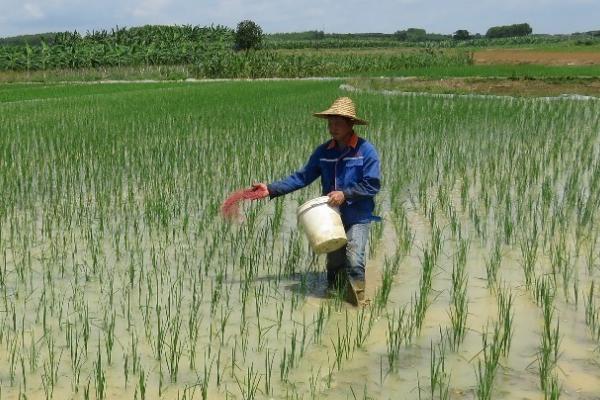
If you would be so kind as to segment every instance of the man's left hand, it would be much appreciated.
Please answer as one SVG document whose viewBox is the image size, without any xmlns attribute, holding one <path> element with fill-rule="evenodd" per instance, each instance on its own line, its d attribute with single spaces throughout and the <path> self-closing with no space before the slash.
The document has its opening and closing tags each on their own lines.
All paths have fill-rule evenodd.
<svg viewBox="0 0 600 400">
<path fill-rule="evenodd" d="M 328 194 L 329 199 L 328 204 L 332 206 L 339 206 L 344 203 L 345 199 L 344 193 L 341 191 L 333 191 Z"/>
</svg>

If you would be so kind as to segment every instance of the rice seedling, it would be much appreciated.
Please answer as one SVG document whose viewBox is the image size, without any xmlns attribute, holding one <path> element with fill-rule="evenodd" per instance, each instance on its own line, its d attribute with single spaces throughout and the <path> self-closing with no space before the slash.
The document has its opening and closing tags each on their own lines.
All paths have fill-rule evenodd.
<svg viewBox="0 0 600 400">
<path fill-rule="evenodd" d="M 491 333 L 489 325 L 483 330 L 482 339 L 483 348 L 482 350 L 483 356 L 477 360 L 477 366 L 475 370 L 477 383 L 476 394 L 478 399 L 491 399 L 497 368 L 499 364 L 499 359 L 502 351 L 501 344 L 501 330 L 499 324 L 494 324 Z"/>
<path fill-rule="evenodd" d="M 591 335 L 593 339 L 600 343 L 600 306 L 596 303 L 597 301 L 595 295 L 595 281 L 591 281 L 590 288 L 587 295 L 584 300 L 585 304 L 585 321 L 590 331 Z"/>
<path fill-rule="evenodd" d="M 356 329 L 356 333 L 353 346 L 356 348 L 362 348 L 365 342 L 368 337 L 373 325 L 373 314 L 370 314 L 370 317 L 368 321 L 366 319 L 366 308 L 361 308 L 356 314 L 356 319 L 355 323 Z"/>
<path fill-rule="evenodd" d="M 311 369 L 311 375 L 309 379 L 310 391 L 310 399 L 314 399 L 318 398 L 319 388 L 318 386 L 320 378 L 320 373 L 321 369 L 319 368 L 315 375 Z"/>
<path fill-rule="evenodd" d="M 538 242 L 539 238 L 537 224 L 534 220 L 532 231 L 524 234 L 520 242 L 520 246 L 522 258 L 522 265 L 525 281 L 525 285 L 529 288 L 533 283 L 538 252 Z"/>
<path fill-rule="evenodd" d="M 273 365 L 275 354 L 271 355 L 267 348 L 265 355 L 265 367 L 264 392 L 267 396 L 271 394 L 272 390 L 272 377 Z"/>
<path fill-rule="evenodd" d="M 415 329 L 412 314 L 406 312 L 407 308 L 403 307 L 387 315 L 388 326 L 387 335 L 387 359 L 390 372 L 391 371 L 396 371 L 396 367 L 402 347 L 410 343 Z"/>
<path fill-rule="evenodd" d="M 551 325 L 553 313 L 549 306 L 544 306 L 544 324 L 541 337 L 541 343 L 539 348 L 537 357 L 540 383 L 540 387 L 544 392 L 546 397 L 550 396 L 556 389 L 556 378 L 552 374 L 558 360 L 559 354 L 560 330 L 558 320 L 553 328 Z"/>
<path fill-rule="evenodd" d="M 449 383 L 450 376 L 446 369 L 445 354 L 445 341 L 441 340 L 435 347 L 431 341 L 430 350 L 430 392 L 431 398 L 446 399 L 450 399 Z"/>
<path fill-rule="evenodd" d="M 97 359 L 94 364 L 94 368 L 95 372 L 94 376 L 95 380 L 95 390 L 96 398 L 100 399 L 104 399 L 106 397 L 107 385 L 106 377 L 102 362 L 102 352 L 100 347 L 100 343 L 99 341 L 97 351 Z"/>
<path fill-rule="evenodd" d="M 547 387 L 544 391 L 544 400 L 557 400 L 561 397 L 562 390 L 561 386 L 556 375 L 552 375 L 547 383 Z"/>
<path fill-rule="evenodd" d="M 254 371 L 254 367 L 253 363 L 247 371 L 248 372 L 241 383 L 237 377 L 235 379 L 243 399 L 248 400 L 255 399 L 257 392 L 259 389 L 259 385 L 262 378 L 259 373 Z"/>
<path fill-rule="evenodd" d="M 468 248 L 468 242 L 461 240 L 459 243 L 459 250 L 455 256 L 451 278 L 452 282 L 451 301 L 449 314 L 451 326 L 451 333 L 447 334 L 452 351 L 457 351 L 465 336 L 467 326 L 468 306 L 467 283 L 468 277 L 465 270 Z"/>
<path fill-rule="evenodd" d="M 514 319 L 514 297 L 509 287 L 499 288 L 497 292 L 498 322 L 501 328 L 500 329 L 499 346 L 504 357 L 508 356 L 510 350 L 514 329 L 513 325 Z"/>
<path fill-rule="evenodd" d="M 486 270 L 488 285 L 489 288 L 494 287 L 497 282 L 498 278 L 498 271 L 502 260 L 501 245 L 500 241 L 497 239 L 492 250 L 490 257 L 486 261 Z"/>
<path fill-rule="evenodd" d="M 425 315 L 430 304 L 429 294 L 430 294 L 432 286 L 432 275 L 436 260 L 439 253 L 439 249 L 440 243 L 438 238 L 432 250 L 425 249 L 423 253 L 421 277 L 419 287 L 419 293 L 415 294 L 414 305 L 414 321 L 416 332 L 420 332 L 425 318 Z"/>
</svg>

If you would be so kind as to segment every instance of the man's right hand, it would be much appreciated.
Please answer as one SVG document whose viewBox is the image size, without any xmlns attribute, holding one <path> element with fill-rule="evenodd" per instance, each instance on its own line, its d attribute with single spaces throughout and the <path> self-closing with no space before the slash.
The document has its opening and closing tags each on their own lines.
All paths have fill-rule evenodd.
<svg viewBox="0 0 600 400">
<path fill-rule="evenodd" d="M 252 190 L 258 194 L 259 194 L 261 198 L 264 198 L 269 196 L 269 192 L 266 184 L 262 183 L 257 183 L 252 185 Z"/>
</svg>

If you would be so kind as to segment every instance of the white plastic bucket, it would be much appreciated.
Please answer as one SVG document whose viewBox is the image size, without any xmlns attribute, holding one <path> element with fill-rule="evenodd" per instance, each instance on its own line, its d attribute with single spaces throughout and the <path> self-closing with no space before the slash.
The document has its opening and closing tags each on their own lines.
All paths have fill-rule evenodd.
<svg viewBox="0 0 600 400">
<path fill-rule="evenodd" d="M 327 203 L 329 199 L 328 196 L 322 196 L 317 198 L 310 200 L 300 206 L 297 211 L 298 224 L 303 228 L 308 238 L 309 242 L 315 253 L 329 253 L 342 247 L 348 242 L 339 211 L 338 207 L 332 207 Z"/>
</svg>

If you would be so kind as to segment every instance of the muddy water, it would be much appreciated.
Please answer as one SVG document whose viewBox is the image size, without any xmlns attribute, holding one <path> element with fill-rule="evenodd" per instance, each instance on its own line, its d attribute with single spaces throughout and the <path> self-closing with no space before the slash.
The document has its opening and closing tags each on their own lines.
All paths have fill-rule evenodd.
<svg viewBox="0 0 600 400">
<path fill-rule="evenodd" d="M 365 392 L 370 398 L 419 398 L 418 391 L 425 398 L 429 398 L 430 353 L 432 344 L 440 343 L 440 333 L 450 326 L 448 314 L 450 298 L 453 242 L 446 240 L 434 279 L 432 301 L 421 333 L 402 353 L 397 372 L 389 372 L 386 357 L 386 345 L 387 325 L 384 317 L 375 324 L 364 349 L 358 350 L 342 371 L 336 372 L 332 387 L 324 392 L 331 398 L 362 398 Z M 542 399 L 543 393 L 539 387 L 537 353 L 540 345 L 543 320 L 541 310 L 533 301 L 532 294 L 524 288 L 520 254 L 505 248 L 499 275 L 503 286 L 510 288 L 514 298 L 514 327 L 511 348 L 508 357 L 501 357 L 493 392 L 493 398 L 528 399 Z M 476 399 L 476 378 L 475 369 L 482 350 L 481 335 L 487 325 L 497 320 L 497 301 L 494 292 L 487 287 L 485 264 L 490 252 L 473 241 L 470 246 L 467 263 L 469 308 L 467 323 L 468 329 L 464 342 L 456 353 L 447 350 L 446 368 L 449 375 L 450 399 Z M 560 354 L 556 372 L 562 388 L 562 398 L 577 399 L 600 399 L 600 366 L 597 345 L 590 340 L 581 305 L 568 304 L 557 295 L 555 306 L 561 328 Z M 426 218 L 417 211 L 408 212 L 411 227 L 415 235 L 415 245 L 412 253 L 405 258 L 395 282 L 388 309 L 393 309 L 409 303 L 419 284 L 420 270 L 419 247 L 427 242 L 430 232 Z M 381 260 L 374 259 L 369 263 L 371 273 L 382 268 Z"/>
<path fill-rule="evenodd" d="M 240 290 L 244 282 L 239 270 L 231 269 L 215 312 L 211 314 L 209 299 L 213 271 L 209 272 L 205 287 L 205 299 L 199 311 L 201 323 L 194 369 L 187 367 L 192 358 L 186 341 L 176 383 L 170 381 L 164 362 L 157 362 L 152 343 L 156 336 L 154 319 L 152 332 L 145 334 L 141 314 L 145 305 L 143 292 L 139 305 L 136 291 L 132 297 L 137 306 L 132 328 L 125 324 L 126 263 L 117 260 L 109 238 L 104 243 L 105 261 L 115 278 L 116 342 L 112 352 L 112 366 L 103 358 L 107 398 L 136 398 L 140 398 L 139 375 L 130 375 L 126 384 L 123 371 L 126 355 L 130 355 L 132 331 L 138 339 L 138 351 L 146 383 L 146 398 L 202 398 L 201 391 L 205 369 L 210 370 L 207 392 L 208 398 L 242 398 L 249 377 L 257 383 L 256 398 L 369 398 L 412 399 L 429 398 L 430 351 L 443 342 L 439 332 L 450 328 L 449 314 L 452 262 L 457 246 L 448 229 L 444 227 L 441 254 L 434 270 L 430 303 L 422 329 L 401 352 L 395 371 L 390 370 L 387 359 L 388 314 L 410 303 L 418 292 L 421 273 L 422 250 L 431 242 L 431 223 L 419 209 L 407 207 L 405 211 L 414 239 L 412 250 L 403 258 L 384 313 L 376 314 L 373 305 L 364 309 L 365 321 L 373 319 L 372 327 L 361 348 L 354 348 L 337 366 L 335 345 L 341 337 L 355 338 L 360 310 L 327 297 L 323 270 L 324 256 L 310 259 L 305 239 L 301 241 L 303 258 L 297 273 L 278 280 L 268 266 L 278 260 L 263 264 L 253 282 L 253 288 L 266 293 L 259 310 L 255 310 L 255 294 L 251 295 L 246 306 L 246 323 L 242 324 Z M 514 295 L 514 330 L 509 355 L 501 358 L 493 389 L 493 398 L 542 399 L 536 361 L 543 321 L 540 307 L 534 303 L 531 291 L 525 288 L 520 256 L 514 249 L 505 247 L 498 278 Z M 471 240 L 466 264 L 468 302 L 467 335 L 457 352 L 445 349 L 450 399 L 476 399 L 476 367 L 482 351 L 481 333 L 498 319 L 496 293 L 487 286 L 485 266 L 490 251 L 473 234 L 465 230 Z M 555 302 L 555 315 L 560 324 L 560 353 L 556 374 L 563 389 L 562 399 L 594 399 L 600 397 L 600 366 L 596 344 L 591 341 L 584 319 L 583 294 L 579 295 L 579 304 L 567 303 L 559 290 Z M 91 397 L 95 398 L 96 382 L 94 370 L 99 345 L 104 358 L 103 301 L 92 302 L 107 297 L 107 280 L 103 284 L 87 283 L 83 289 L 90 308 L 92 329 L 90 348 L 76 394 L 73 387 L 68 348 L 64 339 L 64 326 L 51 318 L 49 325 L 61 358 L 54 398 L 83 398 L 88 384 Z M 383 239 L 369 259 L 367 270 L 367 296 L 375 300 L 386 258 L 393 256 L 398 240 L 390 217 L 384 219 Z M 46 344 L 32 305 L 16 302 L 30 312 L 24 321 L 37 328 L 23 331 L 25 350 L 32 337 L 40 354 L 37 370 L 27 375 L 27 398 L 46 398 L 40 376 L 43 371 Z M 177 267 L 182 253 L 199 258 L 206 249 L 196 249 L 192 242 L 181 239 L 167 245 L 164 257 Z M 281 240 L 292 238 L 295 230 L 295 210 L 310 194 L 286 200 Z M 58 302 L 69 303 L 72 278 L 53 280 Z M 2 398 L 17 398 L 20 387 L 9 385 L 8 369 L 0 368 L 2 379 Z M 291 350 L 294 342 L 298 354 L 285 380 L 280 380 L 281 360 Z M 189 316 L 190 286 L 185 284 L 181 312 L 184 326 Z M 315 320 L 322 309 L 327 311 L 320 340 L 313 339 Z M 582 261 L 577 260 L 582 292 L 587 290 L 587 274 Z M 266 393 L 266 358 L 272 362 L 271 393 Z M 272 215 L 271 206 L 265 206 L 261 216 L 263 221 Z M 1 346 L 2 360 L 8 360 L 7 346 Z M 547 257 L 541 255 L 540 270 L 548 263 Z M 158 240 L 149 234 L 144 239 L 150 242 Z M 39 260 L 47 253 L 38 247 Z M 150 257 L 144 257 L 146 265 L 151 265 Z M 307 332 L 303 348 L 303 331 Z M 161 290 L 169 293 L 167 284 Z M 39 283 L 34 292 L 42 289 Z M 189 278 L 189 271 L 182 276 Z"/>
</svg>

